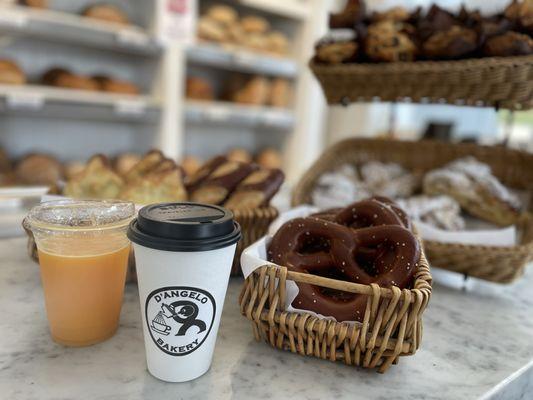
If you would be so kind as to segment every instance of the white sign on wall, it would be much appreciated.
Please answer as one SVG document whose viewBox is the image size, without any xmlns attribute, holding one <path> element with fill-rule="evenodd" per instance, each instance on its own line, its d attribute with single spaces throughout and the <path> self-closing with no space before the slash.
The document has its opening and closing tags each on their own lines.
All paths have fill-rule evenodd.
<svg viewBox="0 0 533 400">
<path fill-rule="evenodd" d="M 156 34 L 160 42 L 164 44 L 176 43 L 187 44 L 192 43 L 196 36 L 197 6 L 197 0 L 157 0 Z"/>
</svg>

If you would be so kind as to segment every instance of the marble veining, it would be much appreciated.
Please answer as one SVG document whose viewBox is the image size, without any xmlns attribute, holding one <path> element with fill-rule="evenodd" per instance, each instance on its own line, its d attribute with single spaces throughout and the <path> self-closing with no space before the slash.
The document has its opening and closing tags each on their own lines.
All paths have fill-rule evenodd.
<svg viewBox="0 0 533 400">
<path fill-rule="evenodd" d="M 373 372 L 275 350 L 253 339 L 250 324 L 239 313 L 237 299 L 241 284 L 240 280 L 234 278 L 230 283 L 212 368 L 206 375 L 192 382 L 181 384 L 164 383 L 150 376 L 146 370 L 136 285 L 127 285 L 120 327 L 116 335 L 105 343 L 86 348 L 74 349 L 65 348 L 51 341 L 48 331 L 38 268 L 26 255 L 25 239 L 0 239 L 0 310 L 0 399 L 81 399 L 189 399 L 326 399 L 428 399 L 533 399 L 533 300 L 529 295 L 533 282 L 533 272 L 531 268 L 523 279 L 511 286 L 500 286 L 478 282 L 469 285 L 468 290 L 441 284 L 434 284 L 434 296 L 424 316 L 424 336 L 421 348 L 415 356 L 403 358 L 384 375 Z M 522 369 L 521 373 L 513 379 L 507 379 Z"/>
</svg>

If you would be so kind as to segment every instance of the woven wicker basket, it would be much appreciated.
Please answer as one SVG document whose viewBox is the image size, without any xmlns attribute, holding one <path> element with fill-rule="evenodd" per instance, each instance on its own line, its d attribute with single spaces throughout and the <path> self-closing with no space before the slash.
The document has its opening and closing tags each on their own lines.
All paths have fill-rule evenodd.
<svg viewBox="0 0 533 400">
<path fill-rule="evenodd" d="M 231 272 L 232 276 L 242 276 L 242 272 L 240 268 L 240 255 L 244 249 L 265 235 L 271 222 L 278 216 L 278 212 L 276 208 L 272 207 L 266 207 L 250 210 L 237 210 L 233 211 L 235 219 L 241 227 L 242 237 L 237 246 L 236 253 L 234 258 Z M 23 226 L 28 236 L 28 240 L 27 249 L 30 256 L 34 261 L 38 262 L 38 254 L 32 233 L 23 222 Z M 130 255 L 127 281 L 136 281 L 135 264 L 133 252 Z"/>
<path fill-rule="evenodd" d="M 533 107 L 533 56 L 499 57 L 453 61 L 427 61 L 374 64 L 357 64 L 327 65 L 310 62 L 310 67 L 320 82 L 328 102 L 332 104 L 360 101 L 368 101 L 378 98 L 384 101 L 400 101 L 408 99 L 414 102 L 446 103 L 462 105 L 482 105 L 510 109 L 528 109 Z"/>
<path fill-rule="evenodd" d="M 425 255 L 422 253 L 413 289 L 400 290 L 397 286 L 392 289 L 380 288 L 377 284 L 365 285 L 335 280 L 307 274 L 288 271 L 286 267 L 280 267 L 272 265 L 264 266 L 254 271 L 245 281 L 239 300 L 241 313 L 252 322 L 253 333 L 257 341 L 263 339 L 273 347 L 301 354 L 366 368 L 378 368 L 378 372 L 384 372 L 402 356 L 413 355 L 419 347 L 422 337 L 422 315 L 431 296 L 431 276 Z M 316 317 L 309 314 L 286 311 L 285 291 L 287 280 L 311 284 L 323 287 L 367 296 L 366 312 L 362 323 L 349 324 Z"/>
<path fill-rule="evenodd" d="M 292 201 L 293 205 L 311 203 L 310 195 L 318 178 L 325 172 L 346 163 L 358 164 L 371 160 L 399 163 L 410 170 L 424 172 L 443 165 L 457 158 L 470 155 L 491 166 L 493 173 L 505 184 L 510 187 L 533 192 L 533 154 L 526 153 L 501 147 L 479 146 L 472 144 L 453 144 L 429 141 L 412 142 L 374 139 L 349 139 L 338 143 L 327 150 L 304 175 L 294 190 Z M 424 241 L 425 253 L 432 265 L 466 275 L 498 283 L 510 283 L 522 276 L 527 263 L 533 260 L 533 218 L 530 213 L 524 213 L 518 225 L 521 235 L 521 244 L 511 247 L 486 246 L 453 244 L 430 241 Z"/>
</svg>

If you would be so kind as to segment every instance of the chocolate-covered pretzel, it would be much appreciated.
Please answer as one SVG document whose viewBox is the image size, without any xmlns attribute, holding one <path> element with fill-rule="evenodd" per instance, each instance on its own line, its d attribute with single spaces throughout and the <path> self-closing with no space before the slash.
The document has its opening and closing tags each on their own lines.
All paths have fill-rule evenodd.
<svg viewBox="0 0 533 400">
<path fill-rule="evenodd" d="M 191 194 L 191 200 L 195 202 L 214 204 L 222 204 L 233 190 L 237 187 L 237 185 L 258 168 L 256 164 L 243 163 L 235 161 L 226 161 L 213 171 Z"/>
<path fill-rule="evenodd" d="M 357 202 L 350 205 L 345 208 L 338 213 L 335 219 L 335 222 L 342 225 L 348 226 L 355 229 L 383 225 L 404 225 L 402 220 L 390 206 L 380 201 L 374 199 L 370 199 Z"/>
<path fill-rule="evenodd" d="M 405 211 L 395 202 L 387 197 L 381 196 L 375 196 L 370 199 L 372 200 L 380 202 L 386 205 L 392 209 L 401 220 L 404 227 L 411 230 L 412 227 L 410 219 Z"/>
<path fill-rule="evenodd" d="M 339 212 L 343 210 L 342 208 L 330 208 L 332 209 L 327 209 L 322 211 L 311 214 L 309 217 L 315 217 L 313 218 L 323 219 L 330 222 L 334 222 L 336 217 Z"/>
<path fill-rule="evenodd" d="M 223 156 L 216 156 L 211 159 L 201 166 L 199 170 L 194 174 L 187 179 L 186 184 L 187 189 L 191 192 L 199 186 L 204 180 L 208 178 L 210 174 L 220 166 L 226 162 L 227 162 L 227 157 Z"/>
<path fill-rule="evenodd" d="M 413 234 L 399 224 L 376 226 L 357 230 L 318 218 L 297 218 L 286 223 L 275 233 L 268 250 L 268 260 L 297 272 L 304 272 L 364 284 L 375 283 L 383 287 L 397 286 L 402 289 L 411 286 L 420 254 L 420 246 Z M 334 291 L 310 284 L 298 283 L 299 293 L 292 303 L 295 308 L 309 310 L 325 316 L 332 316 L 338 321 L 362 321 L 367 301 L 366 296 Z"/>
<path fill-rule="evenodd" d="M 260 169 L 251 174 L 239 184 L 234 192 L 230 196 L 224 206 L 230 209 L 251 209 L 268 205 L 269 201 L 275 194 L 284 181 L 284 175 L 282 171 L 278 169 Z"/>
</svg>

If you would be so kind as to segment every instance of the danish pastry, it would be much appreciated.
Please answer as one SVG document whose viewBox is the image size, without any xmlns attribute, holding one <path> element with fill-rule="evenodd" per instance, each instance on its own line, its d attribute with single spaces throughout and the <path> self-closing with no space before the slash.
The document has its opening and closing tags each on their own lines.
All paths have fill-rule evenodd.
<svg viewBox="0 0 533 400">
<path fill-rule="evenodd" d="M 491 172 L 491 168 L 486 164 L 480 162 L 471 156 L 451 162 L 442 168 L 428 172 L 424 178 L 424 192 L 429 195 L 447 195 L 455 199 L 463 209 L 472 215 L 503 226 L 514 224 L 519 219 L 521 203 L 517 196 L 507 189 Z"/>
</svg>

